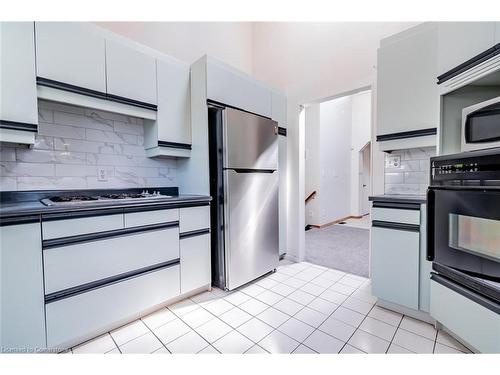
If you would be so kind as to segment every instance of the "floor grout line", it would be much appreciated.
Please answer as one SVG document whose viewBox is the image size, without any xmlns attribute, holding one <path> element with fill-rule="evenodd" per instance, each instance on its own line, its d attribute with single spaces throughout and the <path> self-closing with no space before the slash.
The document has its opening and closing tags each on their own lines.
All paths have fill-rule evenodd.
<svg viewBox="0 0 500 375">
<path fill-rule="evenodd" d="M 228 292 L 224 291 L 221 293 L 209 290 L 205 293 L 212 293 L 213 298 L 197 302 L 191 297 L 187 298 L 193 305 L 193 310 L 181 315 L 180 313 L 170 309 L 171 305 L 157 310 L 160 311 L 164 308 L 171 312 L 174 318 L 155 328 L 157 329 L 177 319 L 188 327 L 189 331 L 166 343 L 159 338 L 152 327 L 147 324 L 140 318 L 136 320 L 142 322 L 146 327 L 148 332 L 138 336 L 127 342 L 129 342 L 145 335 L 150 331 L 170 354 L 167 345 L 194 331 L 198 336 L 202 338 L 207 345 L 198 352 L 202 351 L 208 348 L 213 348 L 216 352 L 220 353 L 214 344 L 235 331 L 253 344 L 244 353 L 256 346 L 267 352 L 269 351 L 259 344 L 276 331 L 298 343 L 289 353 L 295 352 L 302 345 L 317 354 L 317 351 L 305 344 L 308 338 L 318 331 L 344 343 L 338 352 L 339 354 L 345 349 L 348 344 L 350 339 L 360 330 L 380 339 L 390 342 L 385 352 L 387 354 L 391 346 L 397 333 L 400 329 L 414 334 L 429 340 L 429 338 L 418 333 L 404 329 L 401 325 L 406 315 L 402 314 L 396 326 L 376 317 L 370 316 L 370 318 L 389 325 L 396 328 L 390 340 L 378 336 L 362 329 L 360 327 L 377 305 L 375 301 L 366 301 L 371 298 L 361 299 L 354 295 L 359 292 L 367 294 L 367 297 L 373 295 L 368 286 L 371 280 L 365 277 L 321 266 L 316 266 L 310 263 L 303 264 L 290 262 L 290 263 L 279 265 L 276 272 L 264 276 L 253 283 L 245 285 L 245 287 Z M 206 308 L 211 304 L 222 300 L 232 306 L 229 310 L 224 312 L 224 314 L 237 308 L 242 311 L 251 316 L 251 318 L 234 327 Z M 218 338 L 212 343 L 210 342 L 198 332 L 198 328 L 215 320 L 216 318 L 231 328 L 230 331 Z M 263 337 L 256 341 L 239 331 L 239 328 L 254 318 L 272 328 L 270 332 Z M 330 318 L 341 322 L 355 329 L 346 341 L 320 329 L 321 326 Z M 293 319 L 312 328 L 312 332 L 300 341 L 279 329 Z M 186 322 L 183 317 L 201 308 L 213 317 L 196 328 Z M 333 315 L 340 307 L 342 307 L 353 313 L 360 314 L 364 317 L 357 326 L 345 322 L 334 317 Z M 270 309 L 272 308 L 287 316 L 286 320 L 275 327 L 270 325 L 258 316 Z M 316 327 L 296 317 L 300 312 L 304 311 L 306 307 L 319 314 L 325 317 Z M 292 314 L 279 310 L 275 306 L 286 299 L 292 301 L 300 305 L 300 309 Z M 253 300 L 266 305 L 265 309 L 257 314 L 250 313 L 240 306 L 243 304 Z M 310 304 L 317 299 L 336 306 L 330 313 L 326 314 L 311 307 Z M 372 305 L 366 314 L 344 305 L 348 300 L 362 302 L 360 310 L 363 310 L 363 304 Z M 305 304 L 288 297 L 297 291 L 305 293 L 314 299 Z M 277 301 L 271 304 L 256 298 L 267 291 L 274 293 L 280 297 Z M 345 297 L 341 303 L 334 302 L 321 296 L 329 290 Z M 241 303 L 237 304 L 225 298 L 236 292 L 243 293 L 248 299 Z M 272 289 L 282 285 L 294 290 L 292 292 L 285 295 L 276 292 Z M 256 285 L 263 289 L 258 293 L 254 295 L 247 294 L 244 289 Z M 323 291 L 318 295 L 314 294 L 301 288 L 309 284 Z M 292 266 L 294 264 L 301 264 L 300 269 L 293 268 L 292 275 L 284 272 L 280 272 L 280 268 Z M 349 293 L 341 292 L 331 288 L 335 285 L 340 285 L 344 287 L 353 289 Z M 298 280 L 303 283 L 300 287 L 292 286 L 285 283 L 287 280 Z M 270 287 L 263 286 L 257 283 L 267 279 L 271 280 L 276 283 Z M 331 270 L 337 272 L 341 275 L 338 279 L 335 274 L 331 274 L 331 278 L 336 278 L 334 282 L 324 274 Z M 432 353 L 436 352 L 437 340 L 439 330 L 435 331 Z M 357 280 L 361 283 L 357 286 L 350 285 L 346 283 L 350 276 L 354 276 L 350 280 Z M 118 351 L 123 353 L 110 332 L 106 332 L 111 338 Z M 323 279 L 321 285 L 313 281 L 322 277 L 328 280 L 327 284 Z M 277 274 L 287 277 L 278 280 L 272 277 Z M 308 278 L 308 281 L 296 276 L 305 271 L 304 277 Z M 445 344 L 441 344 L 454 349 L 457 349 L 453 347 Z M 130 322 L 122 326 L 133 323 L 134 322 Z M 353 348 L 360 349 L 353 345 Z M 315 273 L 314 277 L 309 277 Z M 323 286 L 329 284 L 328 287 Z M 76 346 L 83 345 L 83 343 Z"/>
<path fill-rule="evenodd" d="M 390 348 L 397 333 L 400 328 L 400 326 L 403 320 L 405 315 L 402 315 L 400 320 L 392 337 L 390 341 L 390 343 L 385 353 L 387 354 L 387 353 Z"/>
</svg>

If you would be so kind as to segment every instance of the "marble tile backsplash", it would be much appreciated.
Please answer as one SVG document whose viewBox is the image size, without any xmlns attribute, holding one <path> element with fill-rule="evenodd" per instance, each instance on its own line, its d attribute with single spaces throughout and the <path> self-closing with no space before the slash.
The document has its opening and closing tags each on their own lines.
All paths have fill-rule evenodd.
<svg viewBox="0 0 500 375">
<path fill-rule="evenodd" d="M 22 190 L 119 188 L 176 186 L 176 159 L 153 159 L 146 157 L 144 146 L 144 125 L 142 119 L 102 111 L 39 100 L 39 131 L 36 137 L 35 145 L 31 148 L 0 143 L 0 190 L 5 191 Z M 98 169 L 106 169 L 107 181 L 98 181 Z"/>
<path fill-rule="evenodd" d="M 436 152 L 436 147 L 428 147 L 424 148 L 417 148 L 393 151 L 392 153 L 385 155 L 386 162 L 385 169 L 385 194 L 397 194 L 420 195 L 425 194 L 429 183 L 430 157 L 435 156 Z M 401 158 L 399 167 L 392 167 L 388 165 L 387 161 L 390 156 L 398 156 Z"/>
</svg>

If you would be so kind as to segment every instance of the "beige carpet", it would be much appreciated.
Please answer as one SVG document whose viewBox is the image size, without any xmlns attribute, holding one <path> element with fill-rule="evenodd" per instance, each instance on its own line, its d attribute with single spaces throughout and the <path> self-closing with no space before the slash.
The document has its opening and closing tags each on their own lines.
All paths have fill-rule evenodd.
<svg viewBox="0 0 500 375">
<path fill-rule="evenodd" d="M 306 260 L 312 263 L 354 274 L 365 277 L 369 277 L 369 230 L 365 229 L 349 227 L 339 224 L 319 229 L 312 229 L 305 232 Z"/>
</svg>

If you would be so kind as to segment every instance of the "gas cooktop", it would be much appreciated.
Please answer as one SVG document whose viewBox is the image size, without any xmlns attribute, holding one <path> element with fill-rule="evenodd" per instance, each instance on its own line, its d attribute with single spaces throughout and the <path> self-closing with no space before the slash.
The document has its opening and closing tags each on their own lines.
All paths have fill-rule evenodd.
<svg viewBox="0 0 500 375">
<path fill-rule="evenodd" d="M 144 201 L 171 198 L 172 196 L 162 194 L 158 191 L 154 191 L 151 193 L 148 191 L 144 191 L 140 193 L 121 193 L 103 194 L 94 196 L 90 195 L 74 195 L 54 196 L 42 199 L 41 202 L 47 206 L 70 205 L 80 205 L 100 203 L 108 203 L 116 201 L 124 202 L 125 201 L 129 202 L 132 201 Z"/>
</svg>

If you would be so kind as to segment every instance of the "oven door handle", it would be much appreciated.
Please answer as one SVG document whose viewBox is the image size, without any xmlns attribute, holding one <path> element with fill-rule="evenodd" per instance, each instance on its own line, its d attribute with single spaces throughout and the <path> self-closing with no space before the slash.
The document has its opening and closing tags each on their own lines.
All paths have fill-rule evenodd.
<svg viewBox="0 0 500 375">
<path fill-rule="evenodd" d="M 427 252 L 426 257 L 428 261 L 433 261 L 435 253 L 435 193 L 432 189 L 428 189 L 427 194 Z"/>
</svg>

